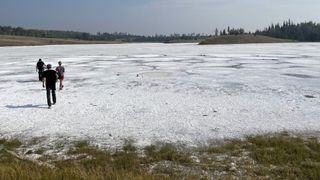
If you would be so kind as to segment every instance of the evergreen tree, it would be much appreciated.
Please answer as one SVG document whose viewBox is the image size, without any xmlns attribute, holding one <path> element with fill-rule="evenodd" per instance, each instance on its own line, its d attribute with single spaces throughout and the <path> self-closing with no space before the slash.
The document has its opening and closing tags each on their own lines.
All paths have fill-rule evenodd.
<svg viewBox="0 0 320 180">
<path fill-rule="evenodd" d="M 224 28 L 223 33 L 222 35 L 226 35 L 226 30 Z"/>
<path fill-rule="evenodd" d="M 281 26 L 278 22 L 276 25 L 272 24 L 270 26 L 266 28 L 262 31 L 256 31 L 255 35 L 256 34 L 260 35 L 264 35 L 278 38 L 289 39 L 295 40 L 303 42 L 320 42 L 320 24 L 317 24 L 311 21 L 309 22 L 300 23 L 296 24 L 294 23 L 289 19 L 288 21 L 284 21 Z"/>
<path fill-rule="evenodd" d="M 217 28 L 215 30 L 215 36 L 216 36 L 220 35 L 218 34 L 219 32 Z"/>
</svg>

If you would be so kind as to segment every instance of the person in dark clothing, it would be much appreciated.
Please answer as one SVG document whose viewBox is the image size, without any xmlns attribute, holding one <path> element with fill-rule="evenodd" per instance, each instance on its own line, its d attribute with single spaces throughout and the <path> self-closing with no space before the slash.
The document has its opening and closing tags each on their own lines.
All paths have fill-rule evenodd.
<svg viewBox="0 0 320 180">
<path fill-rule="evenodd" d="M 52 68 L 51 64 L 48 64 L 47 66 L 47 70 L 43 72 L 42 76 L 43 78 L 42 83 L 43 81 L 43 87 L 46 87 L 47 102 L 49 110 L 50 109 L 52 104 L 53 106 L 56 102 L 56 96 L 55 92 L 56 88 L 56 83 L 58 79 L 58 76 L 56 71 L 51 69 Z M 50 94 L 50 90 L 52 93 L 53 104 L 51 103 Z"/>
<path fill-rule="evenodd" d="M 38 70 L 39 80 L 40 81 L 42 81 L 42 75 L 44 71 L 45 65 L 45 64 L 40 58 L 36 65 L 36 73 Z"/>
</svg>

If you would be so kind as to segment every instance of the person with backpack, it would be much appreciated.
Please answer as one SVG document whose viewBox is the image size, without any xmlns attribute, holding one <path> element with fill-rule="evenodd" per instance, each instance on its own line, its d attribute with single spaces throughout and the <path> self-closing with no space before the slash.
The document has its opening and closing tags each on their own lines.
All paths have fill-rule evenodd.
<svg viewBox="0 0 320 180">
<path fill-rule="evenodd" d="M 59 66 L 57 68 L 56 66 L 56 71 L 58 75 L 58 78 L 60 82 L 60 88 L 58 89 L 62 90 L 64 86 L 63 84 L 65 69 L 62 65 L 62 62 L 60 61 L 58 62 Z"/>
<path fill-rule="evenodd" d="M 56 84 L 58 77 L 58 76 L 56 71 L 51 69 L 52 68 L 51 64 L 48 64 L 47 66 L 47 70 L 43 72 L 42 76 L 43 78 L 42 80 L 43 84 L 43 88 L 46 87 L 47 102 L 49 110 L 50 109 L 52 104 L 53 106 L 56 102 L 56 96 L 55 92 L 56 88 Z M 51 103 L 50 90 L 52 94 L 52 97 L 53 103 Z"/>
<path fill-rule="evenodd" d="M 36 72 L 38 72 L 39 80 L 40 81 L 42 81 L 42 75 L 44 71 L 45 67 L 45 64 L 40 58 L 36 65 Z"/>
</svg>

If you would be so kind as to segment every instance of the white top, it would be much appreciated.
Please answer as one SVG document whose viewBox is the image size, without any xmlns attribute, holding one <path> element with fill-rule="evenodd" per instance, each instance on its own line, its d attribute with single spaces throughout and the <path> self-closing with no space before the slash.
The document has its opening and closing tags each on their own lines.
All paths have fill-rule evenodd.
<svg viewBox="0 0 320 180">
<path fill-rule="evenodd" d="M 63 75 L 64 75 L 65 70 L 63 66 L 58 66 L 56 69 L 57 73 L 62 76 Z"/>
</svg>

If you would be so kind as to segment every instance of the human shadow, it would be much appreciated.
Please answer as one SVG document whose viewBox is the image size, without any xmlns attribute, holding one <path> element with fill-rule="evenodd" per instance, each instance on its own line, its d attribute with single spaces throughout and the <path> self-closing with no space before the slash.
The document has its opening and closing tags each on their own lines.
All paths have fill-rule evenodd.
<svg viewBox="0 0 320 180">
<path fill-rule="evenodd" d="M 7 105 L 4 107 L 11 109 L 20 109 L 35 108 L 44 109 L 46 108 L 45 105 L 39 105 L 28 104 L 24 105 Z"/>
</svg>

